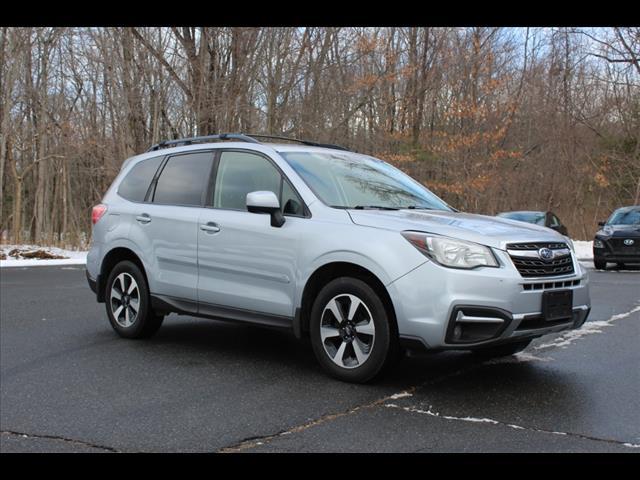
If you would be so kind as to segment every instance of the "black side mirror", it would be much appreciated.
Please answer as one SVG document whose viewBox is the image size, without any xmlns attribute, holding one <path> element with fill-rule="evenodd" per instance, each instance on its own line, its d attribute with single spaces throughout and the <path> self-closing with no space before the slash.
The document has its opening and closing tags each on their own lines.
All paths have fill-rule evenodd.
<svg viewBox="0 0 640 480">
<path fill-rule="evenodd" d="M 273 192 L 267 191 L 255 191 L 247 194 L 246 199 L 246 206 L 248 211 L 252 213 L 269 213 L 272 227 L 280 227 L 285 223 L 285 219 L 281 210 L 277 196 Z"/>
<path fill-rule="evenodd" d="M 598 224 L 598 226 L 602 227 L 605 226 L 606 222 L 602 221 L 599 221 Z"/>
</svg>

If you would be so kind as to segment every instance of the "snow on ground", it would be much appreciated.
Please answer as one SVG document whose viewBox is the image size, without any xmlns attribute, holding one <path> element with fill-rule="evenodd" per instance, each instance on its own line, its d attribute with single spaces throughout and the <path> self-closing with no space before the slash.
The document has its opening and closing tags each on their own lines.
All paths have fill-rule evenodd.
<svg viewBox="0 0 640 480">
<path fill-rule="evenodd" d="M 4 260 L 0 259 L 0 267 L 19 267 L 42 266 L 71 265 L 85 265 L 86 261 L 87 251 L 82 251 L 68 250 L 55 247 L 44 247 L 33 245 L 0 245 L 0 252 L 4 254 L 0 258 L 7 258 Z M 23 252 L 43 251 L 52 255 L 66 257 L 61 259 L 55 259 L 21 258 L 13 256 L 9 256 L 10 251 L 17 249 Z"/>
<path fill-rule="evenodd" d="M 585 241 L 573 240 L 574 245 L 576 254 L 578 260 L 593 260 L 593 241 Z"/>
</svg>

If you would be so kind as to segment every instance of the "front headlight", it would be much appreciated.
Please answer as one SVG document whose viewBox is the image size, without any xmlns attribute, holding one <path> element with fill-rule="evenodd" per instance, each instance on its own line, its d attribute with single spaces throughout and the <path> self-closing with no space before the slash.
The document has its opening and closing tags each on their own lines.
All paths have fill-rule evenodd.
<svg viewBox="0 0 640 480">
<path fill-rule="evenodd" d="M 453 268 L 470 269 L 482 266 L 493 267 L 499 267 L 498 263 L 490 248 L 482 245 L 457 239 L 410 231 L 406 231 L 401 234 L 406 239 L 423 254 L 440 264 L 447 267 Z"/>
<path fill-rule="evenodd" d="M 604 248 L 604 244 L 602 240 L 596 238 L 593 243 L 593 247 L 596 248 Z"/>
</svg>

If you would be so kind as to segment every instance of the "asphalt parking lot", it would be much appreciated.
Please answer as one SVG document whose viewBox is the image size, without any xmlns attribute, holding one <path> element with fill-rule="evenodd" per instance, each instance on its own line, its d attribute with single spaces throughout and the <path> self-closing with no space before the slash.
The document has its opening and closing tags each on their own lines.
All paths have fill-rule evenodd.
<svg viewBox="0 0 640 480">
<path fill-rule="evenodd" d="M 640 269 L 607 272 L 590 270 L 593 310 L 582 330 L 538 339 L 519 356 L 484 363 L 463 352 L 404 358 L 387 377 L 372 385 L 351 385 L 328 378 L 319 368 L 310 349 L 285 332 L 172 315 L 153 339 L 141 341 L 121 340 L 109 326 L 103 304 L 97 304 L 86 283 L 83 267 L 2 268 L 0 272 L 0 452 L 137 452 L 142 451 L 211 452 L 640 452 Z"/>
</svg>

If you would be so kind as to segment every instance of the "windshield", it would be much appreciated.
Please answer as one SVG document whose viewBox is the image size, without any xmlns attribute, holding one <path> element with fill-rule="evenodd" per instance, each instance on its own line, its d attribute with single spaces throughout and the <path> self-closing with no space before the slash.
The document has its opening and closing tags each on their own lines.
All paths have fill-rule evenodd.
<svg viewBox="0 0 640 480">
<path fill-rule="evenodd" d="M 640 225 L 640 208 L 635 208 L 633 209 L 624 209 L 616 210 L 611 216 L 605 225 Z"/>
<path fill-rule="evenodd" d="M 506 218 L 544 226 L 545 224 L 545 212 L 507 212 L 498 214 L 498 216 Z"/>
<path fill-rule="evenodd" d="M 327 205 L 337 208 L 380 208 L 387 209 L 410 208 L 420 208 L 452 211 L 443 201 L 409 176 L 387 163 L 373 157 L 347 152 L 281 152 L 282 157 L 288 162 L 317 196 Z"/>
</svg>

